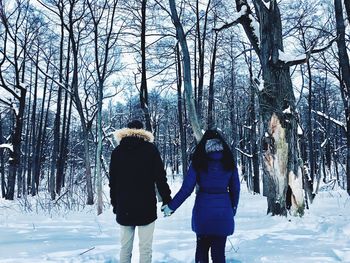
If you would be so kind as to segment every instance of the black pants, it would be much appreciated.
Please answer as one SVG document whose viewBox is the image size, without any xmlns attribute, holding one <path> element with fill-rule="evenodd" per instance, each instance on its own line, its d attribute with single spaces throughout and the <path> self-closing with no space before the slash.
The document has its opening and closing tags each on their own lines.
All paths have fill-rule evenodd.
<svg viewBox="0 0 350 263">
<path fill-rule="evenodd" d="M 198 236 L 197 234 L 197 242 L 195 260 L 196 263 L 208 263 L 209 261 L 208 255 L 209 249 L 210 247 L 211 251 L 211 255 L 212 261 L 214 263 L 225 263 L 225 246 L 227 237 L 225 236 Z"/>
</svg>

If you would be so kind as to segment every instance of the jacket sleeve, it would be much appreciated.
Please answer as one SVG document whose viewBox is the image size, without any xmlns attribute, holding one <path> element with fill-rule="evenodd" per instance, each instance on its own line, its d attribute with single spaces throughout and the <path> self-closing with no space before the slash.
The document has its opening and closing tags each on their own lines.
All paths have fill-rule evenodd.
<svg viewBox="0 0 350 263">
<path fill-rule="evenodd" d="M 115 161 L 116 161 L 113 153 L 115 152 L 113 150 L 111 157 L 109 168 L 109 179 L 110 195 L 111 203 L 113 207 L 113 211 L 115 214 L 116 198 L 116 193 L 115 195 L 116 187 L 116 182 L 117 176 L 115 166 L 116 165 Z"/>
<path fill-rule="evenodd" d="M 194 189 L 196 185 L 196 180 L 197 174 L 192 165 L 190 165 L 186 176 L 180 189 L 173 199 L 168 205 L 170 209 L 174 211 L 179 207 L 180 207 L 183 202 L 190 196 Z"/>
<path fill-rule="evenodd" d="M 239 179 L 238 172 L 237 168 L 235 168 L 230 179 L 229 186 L 230 197 L 231 199 L 234 215 L 236 214 L 237 208 L 239 202 L 240 188 L 240 183 Z"/>
<path fill-rule="evenodd" d="M 156 151 L 154 160 L 155 176 L 155 181 L 158 192 L 160 195 L 162 199 L 163 203 L 163 205 L 168 204 L 171 200 L 171 191 L 167 182 L 166 172 L 164 168 L 164 165 L 160 156 L 160 154 L 157 148 L 155 146 L 155 151 Z"/>
</svg>

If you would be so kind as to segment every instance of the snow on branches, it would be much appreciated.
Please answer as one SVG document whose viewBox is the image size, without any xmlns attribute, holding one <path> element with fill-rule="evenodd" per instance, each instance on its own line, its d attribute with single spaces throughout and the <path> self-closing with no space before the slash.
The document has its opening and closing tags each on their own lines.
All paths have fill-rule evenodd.
<svg viewBox="0 0 350 263">
<path fill-rule="evenodd" d="M 317 114 L 317 115 L 326 119 L 330 121 L 344 129 L 346 132 L 347 130 L 346 124 L 325 114 L 325 113 L 318 111 L 313 110 L 311 111 Z"/>
<path fill-rule="evenodd" d="M 232 19 L 233 21 L 229 23 L 223 25 L 217 28 L 214 28 L 213 30 L 218 32 L 222 30 L 230 27 L 235 25 L 239 23 L 239 19 L 243 16 L 247 14 L 248 9 L 246 5 L 242 5 L 241 10 L 238 12 L 234 12 L 232 15 Z"/>
<path fill-rule="evenodd" d="M 317 48 L 316 47 L 316 41 L 315 43 L 312 47 L 308 49 L 305 53 L 296 55 L 292 54 L 288 54 L 282 51 L 283 50 L 278 50 L 278 60 L 282 62 L 287 66 L 291 66 L 300 64 L 304 63 L 311 58 L 311 54 L 319 53 L 324 51 L 327 49 L 332 46 L 333 42 L 337 40 L 337 37 L 336 37 L 332 39 L 327 44 L 321 47 Z"/>
<path fill-rule="evenodd" d="M 15 151 L 13 149 L 13 145 L 11 144 L 0 144 L 0 149 L 4 148 L 10 150 L 11 152 Z"/>
</svg>

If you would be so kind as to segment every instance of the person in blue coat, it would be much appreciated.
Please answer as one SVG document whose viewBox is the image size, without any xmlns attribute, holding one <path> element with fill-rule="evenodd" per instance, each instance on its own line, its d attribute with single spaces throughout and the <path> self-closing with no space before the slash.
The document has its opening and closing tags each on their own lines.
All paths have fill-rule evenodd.
<svg viewBox="0 0 350 263">
<path fill-rule="evenodd" d="M 181 188 L 171 201 L 163 207 L 164 216 L 169 216 L 180 207 L 180 206 L 191 194 L 197 184 L 198 188 L 192 213 L 192 230 L 196 233 L 197 241 L 195 259 L 195 263 L 204 263 L 209 262 L 208 253 L 210 248 L 213 263 L 225 263 L 225 248 L 227 236 L 232 235 L 234 231 L 234 217 L 236 213 L 239 200 L 240 188 L 240 183 L 238 173 L 231 150 L 223 138 L 217 130 L 207 130 L 196 147 L 192 157 L 192 162 L 189 168 Z"/>
</svg>

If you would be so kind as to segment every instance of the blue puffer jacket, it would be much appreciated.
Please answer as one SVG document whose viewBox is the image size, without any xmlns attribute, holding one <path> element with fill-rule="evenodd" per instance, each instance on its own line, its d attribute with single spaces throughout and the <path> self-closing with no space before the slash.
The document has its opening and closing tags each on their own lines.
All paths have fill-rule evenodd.
<svg viewBox="0 0 350 263">
<path fill-rule="evenodd" d="M 197 173 L 191 165 L 179 191 L 168 205 L 170 209 L 175 210 L 191 195 L 197 183 L 199 186 L 199 190 L 197 193 L 192 213 L 192 230 L 198 235 L 204 235 L 227 236 L 233 234 L 234 230 L 234 219 L 239 199 L 240 185 L 237 168 L 233 171 L 224 171 L 221 161 L 222 152 L 213 152 L 209 154 L 210 160 L 208 164 L 208 171 Z"/>
</svg>

